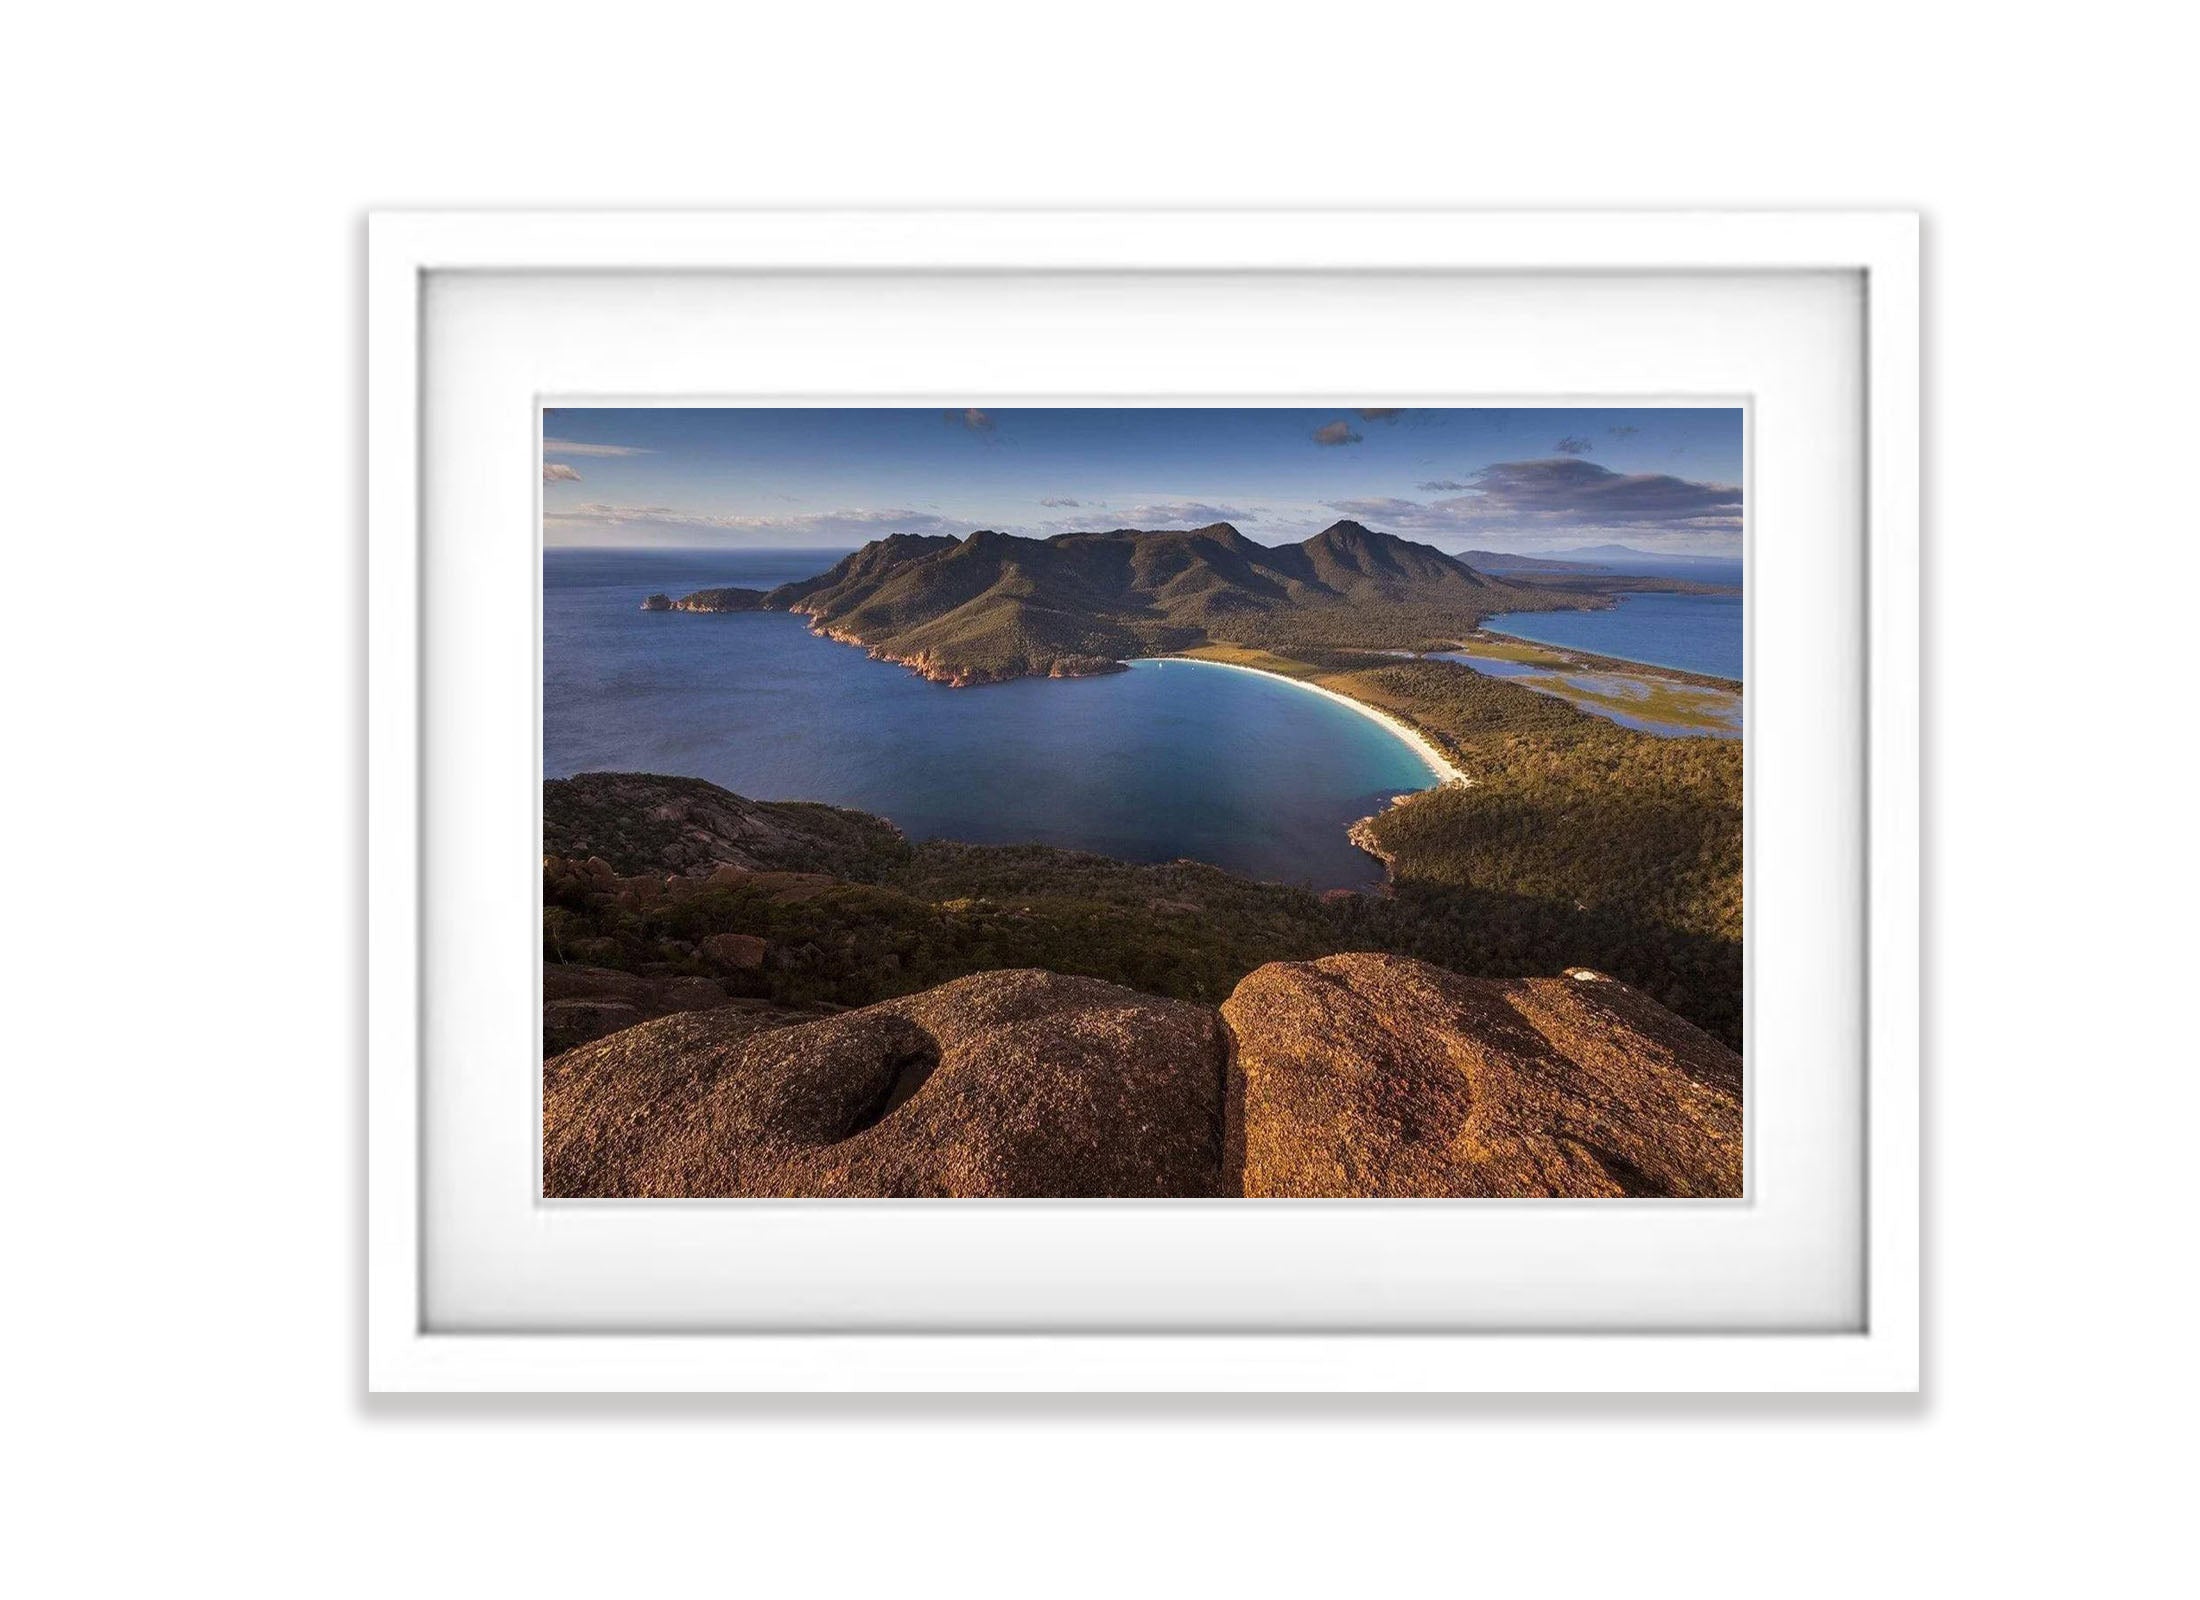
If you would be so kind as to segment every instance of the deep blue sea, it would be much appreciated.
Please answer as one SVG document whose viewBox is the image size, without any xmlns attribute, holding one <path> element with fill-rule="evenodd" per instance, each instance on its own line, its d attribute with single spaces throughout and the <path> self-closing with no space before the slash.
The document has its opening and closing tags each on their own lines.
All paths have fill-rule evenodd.
<svg viewBox="0 0 2200 1600">
<path fill-rule="evenodd" d="M 1682 578 L 1697 582 L 1735 586 L 1736 593 L 1713 595 L 1640 594 L 1620 596 L 1614 608 L 1603 611 L 1507 613 L 1487 618 L 1486 628 L 1530 641 L 1739 680 L 1744 676 L 1742 561 L 1625 562 L 1614 559 L 1597 562 L 1609 572 Z"/>
<path fill-rule="evenodd" d="M 1348 824 L 1435 780 L 1412 748 L 1368 718 L 1301 688 L 1253 674 L 1189 662 L 1143 662 L 1120 674 L 951 689 L 808 632 L 804 619 L 785 614 L 642 613 L 644 596 L 723 584 L 765 588 L 825 569 L 843 551 L 548 551 L 544 571 L 544 773 L 551 778 L 588 770 L 636 770 L 701 777 L 753 798 L 819 800 L 883 814 L 911 836 L 983 843 L 1038 842 L 1142 862 L 1191 857 L 1255 878 L 1333 888 L 1379 883 L 1383 869 L 1348 842 Z"/>
</svg>

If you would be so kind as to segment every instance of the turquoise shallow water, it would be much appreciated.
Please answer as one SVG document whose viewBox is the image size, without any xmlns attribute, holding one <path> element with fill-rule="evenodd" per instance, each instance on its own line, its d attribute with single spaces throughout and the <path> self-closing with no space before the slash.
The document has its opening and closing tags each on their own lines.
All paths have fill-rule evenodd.
<svg viewBox="0 0 2200 1600">
<path fill-rule="evenodd" d="M 720 584 L 766 588 L 823 569 L 838 552 L 549 551 L 544 561 L 544 776 L 589 770 L 642 770 L 701 777 L 757 799 L 817 799 L 883 814 L 914 838 L 1043 843 L 1145 862 L 1190 857 L 1259 879 L 1356 888 L 1380 882 L 1382 867 L 1351 845 L 1344 830 L 1397 795 L 1436 781 L 1413 748 L 1354 710 L 1276 679 L 1192 662 L 1139 662 L 1127 672 L 1076 680 L 1024 680 L 957 691 L 809 633 L 802 619 L 783 614 L 641 613 L 643 596 Z"/>
</svg>

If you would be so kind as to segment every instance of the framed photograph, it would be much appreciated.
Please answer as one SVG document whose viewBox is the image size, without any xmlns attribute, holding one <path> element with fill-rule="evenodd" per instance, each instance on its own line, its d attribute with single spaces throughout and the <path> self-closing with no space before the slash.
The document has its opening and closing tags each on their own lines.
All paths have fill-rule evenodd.
<svg viewBox="0 0 2200 1600">
<path fill-rule="evenodd" d="M 382 214 L 370 222 L 370 1386 L 390 1390 L 1901 1390 L 1918 1384 L 1917 227 L 1908 214 L 1042 213 Z"/>
</svg>

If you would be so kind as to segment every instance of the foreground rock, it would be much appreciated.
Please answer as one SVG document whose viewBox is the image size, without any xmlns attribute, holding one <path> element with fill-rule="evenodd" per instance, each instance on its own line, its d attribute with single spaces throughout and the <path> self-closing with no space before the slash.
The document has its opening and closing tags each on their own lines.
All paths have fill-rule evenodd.
<svg viewBox="0 0 2200 1600">
<path fill-rule="evenodd" d="M 550 1196 L 1493 1197 L 1737 1196 L 1742 1188 L 1741 1061 L 1714 1040 L 1624 985 L 1588 972 L 1525 981 L 1471 980 L 1404 957 L 1348 955 L 1261 967 L 1241 983 L 1221 1011 L 1035 970 L 988 972 L 822 1021 L 741 1001 L 631 1026 L 545 1064 L 545 1185 Z"/>
<path fill-rule="evenodd" d="M 1224 1037 L 1214 1011 L 1090 980 L 1030 970 L 983 973 L 855 1012 L 791 1026 L 769 1015 L 718 1008 L 645 1023 L 560 1056 L 545 1065 L 544 1183 L 549 1196 L 748 1196 L 1177 1197 L 1221 1195 Z"/>
<path fill-rule="evenodd" d="M 654 976 L 592 966 L 544 963 L 543 1054 L 552 1055 L 657 1017 L 727 1005 L 730 999 L 721 986 L 705 977 L 676 975 Z"/>
<path fill-rule="evenodd" d="M 907 854 L 907 844 L 890 824 L 871 814 L 814 803 L 753 801 L 699 779 L 648 774 L 603 772 L 543 782 L 544 854 L 577 860 L 598 857 L 617 875 L 705 875 L 721 865 L 752 871 L 795 871 L 866 880 Z"/>
<path fill-rule="evenodd" d="M 1243 979 L 1221 1010 L 1234 1035 L 1226 1161 L 1245 1195 L 1287 1197 L 1519 1197 L 1740 1196 L 1743 1178 L 1742 1062 L 1719 1042 L 1617 981 L 1581 970 L 1554 979 L 1475 980 L 1399 956 L 1351 954 L 1261 967 Z"/>
</svg>

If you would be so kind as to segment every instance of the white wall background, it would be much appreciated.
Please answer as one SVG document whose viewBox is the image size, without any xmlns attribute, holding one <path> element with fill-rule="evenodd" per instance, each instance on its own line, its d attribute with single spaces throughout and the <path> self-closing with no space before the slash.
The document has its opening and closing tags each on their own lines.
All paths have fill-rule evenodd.
<svg viewBox="0 0 2200 1600">
<path fill-rule="evenodd" d="M 1554 1592 L 1843 1594 L 2132 1587 L 2168 1551 L 2188 1420 L 2190 795 L 2158 752 L 2189 746 L 2193 407 L 2184 18 L 2167 8 L 2108 3 L 2050 15 L 1888 4 L 1413 8 L 998 5 L 953 7 L 489 6 L 40 8 L 10 24 L 4 418 L 8 504 L 6 841 L 8 1374 L 10 1569 L 37 1569 L 21 1593 L 803 1593 Z M 1930 658 L 1929 1391 L 1920 1401 L 713 1402 L 680 1400 L 367 1404 L 358 1391 L 359 216 L 371 205 L 687 205 L 833 202 L 1917 206 L 1927 212 Z"/>
</svg>

